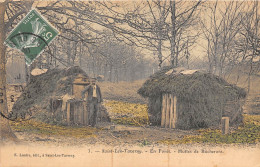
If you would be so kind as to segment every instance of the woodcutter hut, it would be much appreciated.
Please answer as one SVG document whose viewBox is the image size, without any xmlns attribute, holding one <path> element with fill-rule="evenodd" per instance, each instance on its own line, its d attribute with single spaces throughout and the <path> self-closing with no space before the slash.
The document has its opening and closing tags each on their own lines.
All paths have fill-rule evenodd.
<svg viewBox="0 0 260 167">
<path fill-rule="evenodd" d="M 230 84 L 223 79 L 212 74 L 196 71 L 198 70 L 186 70 L 178 68 L 165 67 L 161 70 L 150 77 L 138 91 L 140 95 L 149 99 L 149 104 L 148 108 L 149 120 L 153 125 L 159 125 L 163 127 L 185 129 L 215 127 L 219 126 L 221 122 L 221 118 L 225 116 L 230 118 L 230 124 L 231 126 L 242 122 L 242 105 L 246 94 L 245 90 L 234 85 Z"/>
<path fill-rule="evenodd" d="M 12 109 L 14 117 L 24 117 L 24 115 L 31 115 L 33 111 L 35 116 L 39 120 L 48 123 L 67 125 L 89 125 L 89 113 L 86 102 L 81 97 L 81 92 L 91 83 L 91 79 L 79 66 L 75 66 L 65 69 L 55 69 L 49 70 L 45 73 L 37 76 L 32 76 L 31 80 L 20 97 L 16 101 Z M 100 116 L 98 115 L 99 119 L 103 121 L 108 121 L 110 120 L 104 106 L 101 106 Z"/>
</svg>

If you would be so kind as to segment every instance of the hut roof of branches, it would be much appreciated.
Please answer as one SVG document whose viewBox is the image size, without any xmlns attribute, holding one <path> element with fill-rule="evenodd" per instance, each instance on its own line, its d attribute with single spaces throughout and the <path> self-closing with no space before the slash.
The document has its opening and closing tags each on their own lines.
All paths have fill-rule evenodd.
<svg viewBox="0 0 260 167">
<path fill-rule="evenodd" d="M 150 97 L 150 98 L 159 96 L 165 93 L 171 93 L 175 95 L 183 100 L 190 100 L 207 96 L 212 95 L 223 98 L 223 100 L 227 99 L 231 100 L 236 99 L 246 98 L 246 91 L 243 89 L 229 83 L 222 78 L 215 75 L 203 72 L 196 70 L 186 70 L 182 68 L 178 68 L 164 67 L 163 69 L 150 76 L 150 77 L 143 85 L 138 91 L 139 94 L 144 97 Z"/>
<path fill-rule="evenodd" d="M 79 67 L 77 66 L 73 66 L 75 67 L 71 67 L 64 69 L 57 69 L 59 68 L 49 70 L 45 73 L 36 76 L 32 76 L 29 84 L 25 87 L 24 91 L 21 95 L 17 100 L 13 107 L 13 112 L 17 112 L 21 114 L 25 114 L 29 110 L 33 108 L 42 109 L 46 109 L 49 105 L 49 101 L 51 97 L 60 97 L 65 95 L 66 94 L 71 94 L 73 82 L 74 82 L 76 78 L 83 77 L 87 79 L 89 79 L 88 75 Z"/>
</svg>

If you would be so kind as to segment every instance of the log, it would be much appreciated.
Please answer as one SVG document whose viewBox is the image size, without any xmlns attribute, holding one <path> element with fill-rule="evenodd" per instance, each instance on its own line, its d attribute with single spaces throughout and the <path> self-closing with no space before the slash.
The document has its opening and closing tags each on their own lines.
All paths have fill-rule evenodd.
<svg viewBox="0 0 260 167">
<path fill-rule="evenodd" d="M 70 100 L 66 103 L 68 104 L 67 107 L 67 120 L 70 120 L 70 124 L 81 125 L 89 125 L 84 121 L 88 118 L 85 118 L 85 116 L 89 115 L 87 114 L 86 103 L 83 103 L 85 102 L 81 100 Z"/>
<path fill-rule="evenodd" d="M 222 117 L 221 122 L 222 135 L 223 134 L 228 134 L 229 132 L 229 117 Z"/>
<path fill-rule="evenodd" d="M 83 101 L 80 102 L 79 113 L 79 123 L 80 125 L 84 125 L 84 117 L 83 112 L 84 114 L 83 110 L 84 112 L 84 106 Z"/>
<path fill-rule="evenodd" d="M 161 127 L 165 127 L 165 111 L 166 107 L 165 109 L 166 105 L 166 100 L 165 96 L 167 95 L 163 94 L 162 99 L 162 106 L 161 113 L 162 111 L 161 123 Z"/>
<path fill-rule="evenodd" d="M 83 122 L 84 118 L 83 111 L 84 110 L 84 106 L 83 101 L 77 101 L 77 111 L 76 109 L 77 113 L 77 124 L 82 125 L 84 125 L 84 120 Z"/>
<path fill-rule="evenodd" d="M 73 116 L 74 120 L 73 118 L 73 124 L 74 124 L 78 125 L 79 121 L 79 114 L 78 116 L 79 112 L 79 108 L 78 103 L 77 101 L 73 101 L 71 105 L 71 107 L 73 111 Z"/>
<path fill-rule="evenodd" d="M 67 113 L 67 124 L 70 125 L 74 124 L 75 125 L 85 125 L 85 126 L 89 125 L 91 121 L 88 119 L 91 119 L 90 116 L 91 115 L 89 109 L 90 108 L 86 106 L 89 105 L 86 101 L 81 100 L 77 100 L 73 99 L 74 100 L 68 100 L 66 104 L 67 104 L 67 107 L 65 112 Z M 106 121 L 110 122 L 110 119 L 104 107 L 104 109 L 100 108 L 102 107 L 100 103 L 99 105 L 98 117 L 101 121 Z"/>
<path fill-rule="evenodd" d="M 170 103 L 171 101 L 170 105 L 171 103 L 170 108 L 170 128 L 174 128 L 174 98 L 172 94 L 170 94 Z"/>
<path fill-rule="evenodd" d="M 177 98 L 175 95 L 173 98 L 173 111 L 174 109 L 173 118 L 173 124 L 172 128 L 176 128 L 177 120 Z"/>
<path fill-rule="evenodd" d="M 170 123 L 170 105 L 171 107 L 170 100 L 170 94 L 166 94 L 166 116 L 165 120 L 166 118 L 165 124 L 165 128 L 169 128 L 170 126 L 169 127 Z"/>
<path fill-rule="evenodd" d="M 87 103 L 86 101 L 83 101 L 83 125 L 89 125 L 88 116 Z"/>
<path fill-rule="evenodd" d="M 88 117 L 87 104 L 86 106 L 87 102 L 85 101 L 79 100 L 75 100 L 69 99 L 65 100 L 57 98 L 51 98 L 50 101 L 50 111 L 54 117 L 58 114 L 55 113 L 62 113 L 62 121 L 63 119 L 66 123 L 67 121 L 67 125 L 75 124 L 76 125 L 87 125 L 89 124 Z"/>
<path fill-rule="evenodd" d="M 71 107 L 70 106 L 70 102 L 67 102 L 66 104 L 67 108 L 66 106 L 67 114 L 67 124 L 70 125 L 71 125 L 71 120 L 70 122 L 71 116 L 70 118 L 71 113 L 70 109 Z"/>
</svg>

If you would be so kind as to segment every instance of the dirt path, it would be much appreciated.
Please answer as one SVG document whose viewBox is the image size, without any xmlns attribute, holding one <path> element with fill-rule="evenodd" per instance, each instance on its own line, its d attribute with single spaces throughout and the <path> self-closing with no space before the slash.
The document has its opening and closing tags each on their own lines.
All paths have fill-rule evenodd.
<svg viewBox="0 0 260 167">
<path fill-rule="evenodd" d="M 181 139 L 185 135 L 196 135 L 197 133 L 193 131 L 186 131 L 171 129 L 167 129 L 156 127 L 139 127 L 120 125 L 113 125 L 109 123 L 103 124 L 97 124 L 97 131 L 94 137 L 78 138 L 63 136 L 45 135 L 41 135 L 28 132 L 15 132 L 15 133 L 19 139 L 26 143 L 35 144 L 51 145 L 62 146 L 70 146 L 93 145 L 107 145 L 111 146 L 126 145 L 137 145 L 141 146 L 146 145 L 154 145 L 158 144 L 158 141 L 168 139 Z M 115 129 L 112 128 L 115 127 Z"/>
<path fill-rule="evenodd" d="M 106 129 L 99 132 L 98 133 L 99 138 L 101 142 L 103 142 L 107 144 L 138 144 L 142 145 L 151 144 L 155 144 L 159 141 L 161 140 L 172 139 L 179 139 L 183 137 L 185 135 L 196 135 L 196 133 L 192 131 L 185 131 L 173 129 L 167 129 L 156 127 L 138 127 L 119 125 L 115 125 L 115 130 L 111 130 L 107 128 Z"/>
</svg>

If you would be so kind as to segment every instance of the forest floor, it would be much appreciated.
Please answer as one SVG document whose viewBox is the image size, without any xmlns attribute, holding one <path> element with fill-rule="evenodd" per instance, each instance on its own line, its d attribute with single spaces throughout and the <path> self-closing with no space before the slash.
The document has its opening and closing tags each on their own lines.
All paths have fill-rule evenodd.
<svg viewBox="0 0 260 167">
<path fill-rule="evenodd" d="M 63 146 L 98 145 L 107 145 L 111 146 L 126 145 L 144 146 L 149 145 L 162 145 L 197 144 L 242 144 L 255 144 L 260 142 L 260 115 L 249 115 L 245 114 L 243 123 L 238 128 L 232 129 L 230 134 L 224 135 L 221 134 L 220 128 L 214 129 L 181 130 L 175 129 L 167 129 L 153 126 L 149 126 L 147 107 L 147 101 L 141 97 L 136 93 L 139 87 L 142 85 L 143 81 L 138 81 L 131 83 L 122 82 L 120 83 L 99 83 L 105 100 L 102 104 L 106 107 L 111 118 L 111 123 L 98 123 L 96 127 L 74 127 L 51 125 L 33 120 L 18 122 L 10 122 L 11 126 L 17 137 L 23 142 L 30 144 L 52 145 Z M 15 101 L 21 93 L 14 91 L 13 86 L 8 86 L 8 101 L 9 111 L 10 111 L 14 102 L 12 102 L 10 97 L 12 94 Z"/>
</svg>

